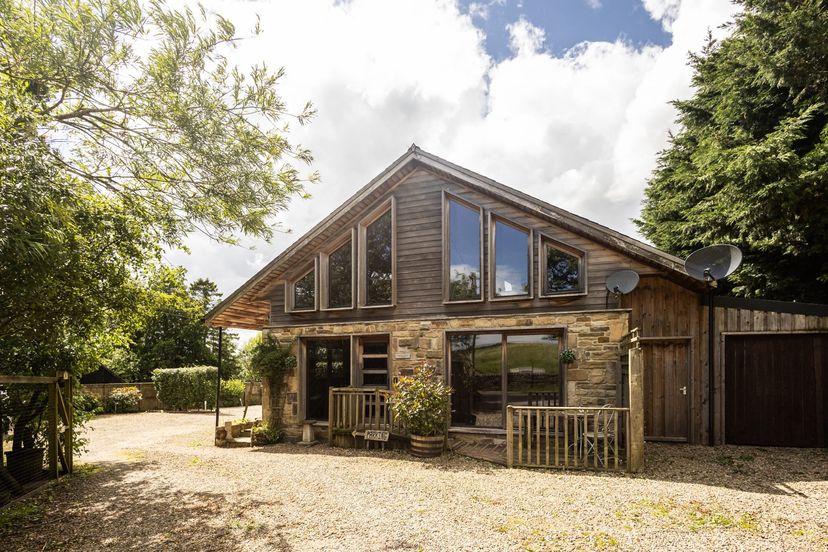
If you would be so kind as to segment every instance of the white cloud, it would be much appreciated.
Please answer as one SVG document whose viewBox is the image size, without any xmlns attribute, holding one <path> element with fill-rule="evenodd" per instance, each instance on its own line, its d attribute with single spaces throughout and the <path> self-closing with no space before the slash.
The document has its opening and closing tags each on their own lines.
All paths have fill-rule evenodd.
<svg viewBox="0 0 828 552">
<path fill-rule="evenodd" d="M 255 250 L 220 246 L 198 236 L 189 241 L 193 254 L 170 253 L 168 260 L 188 266 L 193 277 L 207 276 L 215 280 L 226 295 L 398 157 L 413 142 L 440 156 L 611 227 L 635 236 L 630 219 L 638 215 L 643 188 L 677 115 L 668 101 L 691 95 L 687 52 L 701 49 L 708 28 L 715 31 L 735 10 L 728 0 L 643 0 L 645 8 L 673 34 L 671 47 L 636 47 L 623 41 L 582 43 L 560 57 L 543 49 L 545 32 L 522 17 L 508 27 L 514 55 L 496 63 L 484 52 L 482 31 L 475 27 L 473 17 L 448 0 L 387 2 L 383 0 L 260 2 L 210 0 L 206 6 L 231 17 L 242 34 L 253 28 L 256 12 L 261 16 L 263 35 L 240 43 L 232 55 L 237 63 L 246 64 L 266 60 L 271 67 L 284 65 L 288 72 L 278 90 L 295 109 L 312 99 L 320 113 L 306 128 L 293 128 L 292 137 L 312 149 L 323 183 L 310 187 L 311 201 L 296 200 L 280 220 L 295 233 L 277 235 L 272 243 L 248 242 Z"/>
<path fill-rule="evenodd" d="M 545 31 L 539 27 L 535 26 L 522 16 L 515 22 L 507 25 L 506 29 L 510 37 L 509 45 L 512 51 L 518 56 L 523 56 L 535 54 L 542 48 L 545 40 Z"/>
<path fill-rule="evenodd" d="M 602 0 L 584 0 L 585 2 L 591 9 L 596 10 L 600 9 L 602 6 Z"/>
</svg>

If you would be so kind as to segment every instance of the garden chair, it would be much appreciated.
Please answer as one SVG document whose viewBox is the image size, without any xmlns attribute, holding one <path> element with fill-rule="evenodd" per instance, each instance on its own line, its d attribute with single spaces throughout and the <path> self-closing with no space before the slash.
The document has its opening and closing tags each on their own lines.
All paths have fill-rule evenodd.
<svg viewBox="0 0 828 552">
<path fill-rule="evenodd" d="M 598 413 L 596 427 L 590 427 L 588 431 L 583 432 L 582 437 L 583 457 L 586 459 L 591 454 L 597 455 L 599 463 L 604 467 L 604 459 L 602 455 L 604 441 L 606 440 L 609 450 L 613 450 L 616 445 L 616 437 L 614 425 L 614 420 L 616 415 L 616 411 L 604 411 L 602 410 L 612 408 L 613 404 L 606 404 L 601 407 L 602 412 Z"/>
</svg>

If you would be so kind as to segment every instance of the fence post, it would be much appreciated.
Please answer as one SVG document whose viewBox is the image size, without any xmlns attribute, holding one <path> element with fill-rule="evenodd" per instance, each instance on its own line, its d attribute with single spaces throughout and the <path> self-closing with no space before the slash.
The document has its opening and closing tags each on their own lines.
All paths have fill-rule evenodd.
<svg viewBox="0 0 828 552">
<path fill-rule="evenodd" d="M 644 457 L 644 425 L 643 372 L 645 368 L 643 364 L 643 353 L 639 343 L 633 343 L 629 351 L 629 420 L 628 443 L 628 468 L 630 472 L 638 472 L 643 465 Z"/>
<path fill-rule="evenodd" d="M 73 427 L 74 423 L 73 400 L 73 388 L 72 377 L 68 372 L 64 372 L 64 401 L 67 419 L 68 423 L 66 427 L 64 438 L 65 454 L 65 458 L 67 465 L 67 470 L 69 474 L 73 473 Z"/>
<path fill-rule="evenodd" d="M 54 479 L 58 477 L 58 434 L 57 427 L 58 423 L 57 400 L 57 380 L 48 384 L 47 426 L 48 446 L 49 477 Z"/>
<path fill-rule="evenodd" d="M 334 409 L 335 411 L 334 400 L 334 392 L 332 387 L 329 387 L 329 399 L 328 406 L 329 414 L 328 435 L 329 445 L 333 446 L 333 440 L 334 424 L 335 416 Z"/>
<path fill-rule="evenodd" d="M 506 435 L 507 439 L 506 446 L 506 461 L 508 469 L 513 467 L 513 437 L 514 439 L 513 430 L 513 413 L 514 407 L 511 405 L 507 405 L 506 418 Z"/>
</svg>

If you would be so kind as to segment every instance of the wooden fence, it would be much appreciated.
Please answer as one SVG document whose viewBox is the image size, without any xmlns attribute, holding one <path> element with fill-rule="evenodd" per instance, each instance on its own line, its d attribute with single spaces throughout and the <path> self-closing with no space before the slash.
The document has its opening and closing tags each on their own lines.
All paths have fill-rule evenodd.
<svg viewBox="0 0 828 552">
<path fill-rule="evenodd" d="M 329 442 L 333 442 L 333 435 L 338 434 L 358 434 L 363 432 L 367 429 L 387 431 L 395 435 L 405 435 L 406 433 L 401 423 L 393 414 L 390 407 L 391 392 L 383 389 L 367 388 L 329 388 Z"/>
<path fill-rule="evenodd" d="M 629 408 L 603 407 L 537 407 L 508 405 L 507 410 L 507 466 L 550 468 L 583 468 L 605 470 L 626 469 L 630 462 L 627 442 L 630 431 Z"/>
</svg>

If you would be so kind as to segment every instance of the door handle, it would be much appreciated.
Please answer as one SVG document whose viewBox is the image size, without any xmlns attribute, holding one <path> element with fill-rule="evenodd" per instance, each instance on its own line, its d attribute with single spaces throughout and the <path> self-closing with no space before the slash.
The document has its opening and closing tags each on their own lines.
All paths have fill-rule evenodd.
<svg viewBox="0 0 828 552">
<path fill-rule="evenodd" d="M 682 395 L 686 396 L 687 394 L 687 386 L 684 386 L 678 389 L 682 392 Z"/>
</svg>

